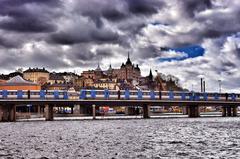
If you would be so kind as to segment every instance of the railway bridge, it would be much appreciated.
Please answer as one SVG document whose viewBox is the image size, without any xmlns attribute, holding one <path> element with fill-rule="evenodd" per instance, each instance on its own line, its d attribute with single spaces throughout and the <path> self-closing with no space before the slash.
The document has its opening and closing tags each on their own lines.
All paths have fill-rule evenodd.
<svg viewBox="0 0 240 159">
<path fill-rule="evenodd" d="M 179 100 L 159 99 L 154 100 L 150 99 L 140 99 L 142 100 L 136 99 L 22 99 L 0 99 L 0 121 L 12 122 L 16 121 L 16 107 L 19 105 L 25 105 L 29 104 L 34 105 L 44 105 L 45 117 L 46 121 L 50 121 L 54 120 L 53 111 L 53 107 L 60 107 L 68 105 L 79 105 L 87 107 L 91 107 L 93 119 L 96 119 L 96 107 L 101 106 L 109 106 L 113 107 L 118 106 L 123 106 L 127 107 L 132 106 L 138 106 L 142 107 L 143 113 L 143 118 L 150 118 L 150 106 L 177 106 L 182 107 L 188 110 L 188 117 L 200 117 L 200 106 L 222 106 L 222 116 L 237 116 L 237 108 L 240 104 L 239 100 L 199 100 L 190 101 L 192 100 L 185 100 L 177 99 Z"/>
</svg>

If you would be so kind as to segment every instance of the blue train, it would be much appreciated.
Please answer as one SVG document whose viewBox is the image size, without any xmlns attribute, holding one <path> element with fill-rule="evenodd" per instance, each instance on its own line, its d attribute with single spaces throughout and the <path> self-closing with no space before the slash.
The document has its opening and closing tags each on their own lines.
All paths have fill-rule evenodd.
<svg viewBox="0 0 240 159">
<path fill-rule="evenodd" d="M 81 100 L 88 99 L 101 99 L 118 100 L 122 99 L 129 100 L 189 100 L 193 101 L 202 100 L 228 100 L 235 101 L 240 99 L 240 94 L 236 94 L 232 93 L 231 94 L 225 93 L 207 93 L 191 92 L 169 91 L 164 91 L 142 90 L 106 90 L 108 89 L 102 90 L 93 90 L 83 89 L 78 92 L 59 90 L 22 90 L 0 90 L 0 99 L 83 99 Z"/>
</svg>

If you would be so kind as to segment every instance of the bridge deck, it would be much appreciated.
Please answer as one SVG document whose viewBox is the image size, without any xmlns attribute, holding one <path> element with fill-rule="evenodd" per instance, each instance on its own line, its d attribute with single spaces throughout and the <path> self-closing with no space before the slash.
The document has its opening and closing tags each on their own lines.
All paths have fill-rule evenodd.
<svg viewBox="0 0 240 159">
<path fill-rule="evenodd" d="M 57 106 L 70 105 L 75 105 L 73 104 L 80 105 L 92 105 L 94 104 L 98 106 L 141 106 L 145 105 L 160 106 L 188 106 L 192 105 L 205 106 L 240 106 L 240 101 L 219 101 L 221 100 L 215 101 L 216 100 L 210 101 L 202 101 L 204 100 L 198 101 L 177 100 L 118 100 L 90 99 L 86 100 L 85 98 L 84 100 L 78 99 L 71 100 L 67 99 L 43 99 L 45 100 L 39 99 L 0 99 L 0 105 L 14 104 L 16 105 L 25 104 L 40 105 L 49 104 L 53 104 Z"/>
</svg>

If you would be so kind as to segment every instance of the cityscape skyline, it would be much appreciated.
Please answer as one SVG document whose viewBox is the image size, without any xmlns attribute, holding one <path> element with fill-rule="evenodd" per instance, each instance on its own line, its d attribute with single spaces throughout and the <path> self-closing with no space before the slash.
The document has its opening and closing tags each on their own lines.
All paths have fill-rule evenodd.
<svg viewBox="0 0 240 159">
<path fill-rule="evenodd" d="M 221 85 L 221 91 L 238 92 L 240 87 L 239 79 L 240 75 L 239 71 L 240 59 L 239 53 L 240 47 L 239 32 L 240 28 L 240 24 L 238 20 L 238 14 L 240 10 L 240 5 L 237 0 L 218 1 L 214 0 L 208 0 L 198 1 L 188 0 L 184 2 L 177 0 L 170 1 L 162 0 L 142 0 L 106 1 L 102 2 L 94 0 L 87 1 L 63 1 L 59 0 L 39 1 L 25 0 L 20 3 L 16 0 L 10 1 L 4 0 L 0 2 L 1 7 L 0 16 L 0 73 L 7 73 L 21 67 L 25 69 L 29 67 L 46 67 L 48 70 L 60 72 L 67 71 L 75 72 L 79 74 L 83 71 L 96 68 L 98 61 L 103 69 L 107 69 L 110 63 L 113 67 L 119 67 L 126 58 L 129 51 L 133 63 L 139 64 L 143 76 L 147 76 L 151 67 L 155 76 L 157 73 L 153 70 L 166 74 L 171 74 L 179 78 L 182 86 L 190 90 L 199 90 L 200 79 L 203 78 L 206 82 L 206 89 L 210 91 L 218 91 Z"/>
</svg>

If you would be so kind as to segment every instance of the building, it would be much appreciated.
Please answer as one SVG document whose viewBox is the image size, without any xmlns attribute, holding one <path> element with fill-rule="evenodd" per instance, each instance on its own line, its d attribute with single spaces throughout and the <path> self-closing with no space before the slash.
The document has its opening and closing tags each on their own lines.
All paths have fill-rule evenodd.
<svg viewBox="0 0 240 159">
<path fill-rule="evenodd" d="M 23 73 L 23 78 L 30 81 L 37 83 L 41 85 L 44 85 L 49 79 L 50 74 L 49 73 L 45 68 L 41 69 L 37 68 L 30 68 L 26 70 Z"/>
<path fill-rule="evenodd" d="M 63 77 L 66 83 L 74 83 L 75 80 L 79 78 L 79 75 L 75 74 L 77 73 L 67 72 L 63 72 L 61 73 L 57 73 L 58 75 Z"/>
<path fill-rule="evenodd" d="M 68 83 L 52 83 L 54 84 L 49 84 L 46 86 L 44 87 L 48 90 L 67 90 L 72 87 L 72 84 Z"/>
<path fill-rule="evenodd" d="M 5 83 L 8 81 L 6 80 L 0 79 L 0 84 Z"/>
<path fill-rule="evenodd" d="M 119 89 L 117 82 L 117 79 L 99 79 L 101 80 L 94 81 L 94 87 L 98 89 L 107 89 L 114 90 Z"/>
<path fill-rule="evenodd" d="M 83 83 L 83 87 L 87 88 L 91 88 L 94 87 L 94 80 L 91 78 L 84 78 Z"/>
<path fill-rule="evenodd" d="M 83 71 L 81 75 L 82 76 L 86 78 L 90 78 L 94 80 L 98 80 L 103 77 L 103 72 L 101 68 L 100 67 L 99 62 L 98 65 L 96 69 L 94 70 Z"/>
<path fill-rule="evenodd" d="M 89 70 L 87 71 L 83 71 L 81 75 L 82 77 L 94 79 L 95 80 L 96 79 L 95 72 L 94 70 Z"/>
<path fill-rule="evenodd" d="M 0 90 L 41 90 L 41 86 L 39 84 L 29 81 L 24 80 L 21 76 L 18 75 L 3 83 L 0 83 Z"/>
<path fill-rule="evenodd" d="M 50 73 L 50 77 L 49 78 L 48 83 L 52 84 L 59 83 L 65 83 L 65 80 L 63 76 L 57 73 L 53 72 L 54 73 Z"/>
<path fill-rule="evenodd" d="M 113 76 L 117 76 L 118 79 L 134 80 L 138 81 L 141 76 L 141 71 L 138 65 L 135 66 L 131 61 L 130 56 L 129 58 L 129 53 L 128 56 L 127 60 L 125 64 L 123 62 L 122 64 L 120 68 L 121 69 L 114 69 L 112 70 L 112 74 Z"/>
</svg>

